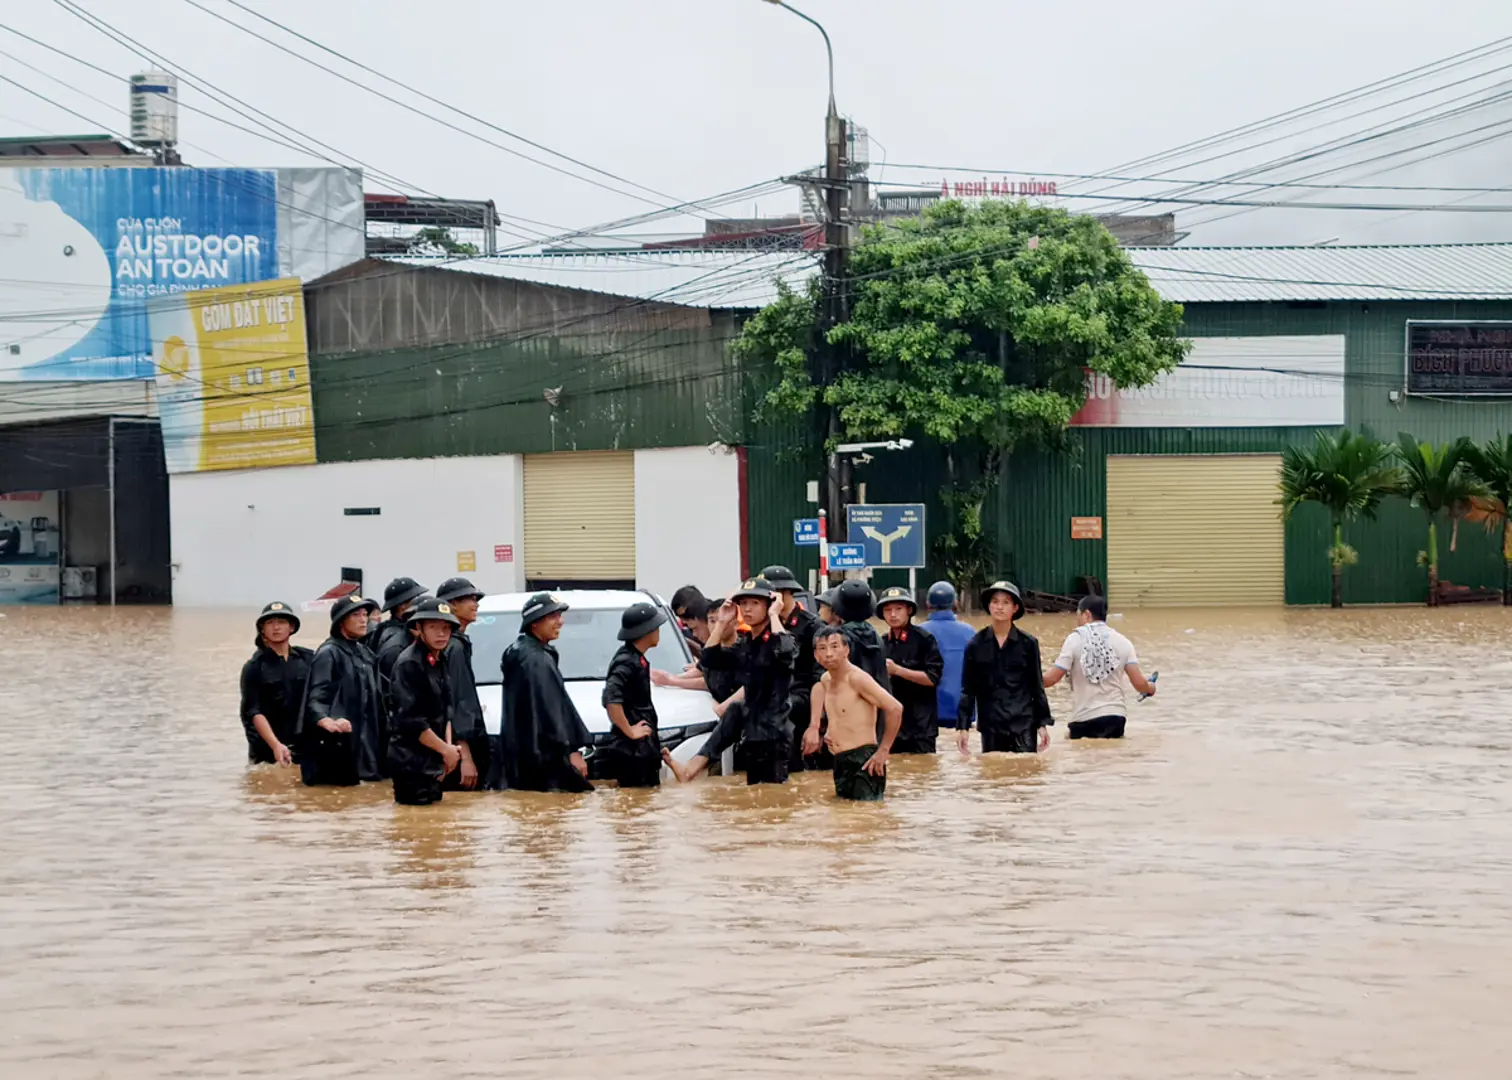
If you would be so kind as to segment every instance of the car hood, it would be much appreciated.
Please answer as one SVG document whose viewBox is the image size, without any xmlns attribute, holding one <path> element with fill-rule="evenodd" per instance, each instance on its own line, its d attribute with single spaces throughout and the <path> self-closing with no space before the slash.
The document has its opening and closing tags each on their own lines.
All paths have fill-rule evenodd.
<svg viewBox="0 0 1512 1080">
<path fill-rule="evenodd" d="M 663 730 L 716 720 L 713 698 L 705 691 L 652 686 L 652 695 L 659 726 Z M 565 683 L 568 694 L 590 732 L 596 735 L 608 733 L 612 726 L 601 702 L 604 685 L 604 680 L 576 680 Z M 477 687 L 488 735 L 500 734 L 502 719 L 502 684 L 488 684 Z"/>
</svg>

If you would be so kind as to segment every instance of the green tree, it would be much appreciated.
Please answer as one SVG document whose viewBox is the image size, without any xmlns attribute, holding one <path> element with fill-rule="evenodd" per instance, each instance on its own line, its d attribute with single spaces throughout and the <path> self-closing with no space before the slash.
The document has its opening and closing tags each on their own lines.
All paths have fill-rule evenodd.
<svg viewBox="0 0 1512 1080">
<path fill-rule="evenodd" d="M 850 320 L 824 332 L 818 285 L 801 292 L 782 290 L 777 301 L 746 323 L 736 354 L 775 372 L 757 414 L 809 414 L 818 407 L 835 410 L 840 436 L 846 440 L 906 437 L 926 439 L 943 447 L 950 483 L 943 495 L 948 520 L 937 551 L 949 572 L 963 584 L 981 582 L 988 561 L 983 512 L 1008 454 L 1021 445 L 1063 445 L 1068 422 L 1084 401 L 1087 370 L 1109 376 L 1119 387 L 1141 388 L 1180 363 L 1189 345 L 1179 337 L 1183 309 L 1161 299 L 1108 231 L 1093 218 L 1022 202 L 991 201 L 974 208 L 951 201 L 930 208 L 920 219 L 870 228 L 852 256 L 846 285 L 853 301 Z M 815 381 L 815 369 L 832 373 Z"/>
<path fill-rule="evenodd" d="M 408 250 L 411 255 L 435 255 L 442 254 L 451 255 L 474 256 L 478 254 L 478 248 L 474 244 L 457 240 L 448 228 L 436 226 L 422 228 L 410 238 Z"/>
<path fill-rule="evenodd" d="M 1476 507 L 1488 530 L 1501 534 L 1501 555 L 1503 563 L 1503 605 L 1512 606 L 1512 513 L 1508 512 L 1512 504 L 1512 436 L 1499 435 L 1482 446 L 1470 446 L 1467 457 L 1471 470 L 1486 490 Z"/>
<path fill-rule="evenodd" d="M 1343 569 L 1358 562 L 1357 552 L 1343 541 L 1343 524 L 1361 518 L 1374 520 L 1383 497 L 1400 490 L 1404 477 L 1392 448 L 1369 436 L 1343 431 L 1338 436 L 1319 431 L 1313 447 L 1293 446 L 1284 450 L 1278 502 L 1285 520 L 1302 504 L 1310 501 L 1327 509 L 1332 523 L 1331 543 L 1327 551 L 1332 576 L 1331 607 L 1343 608 Z"/>
<path fill-rule="evenodd" d="M 1404 471 L 1402 493 L 1428 517 L 1428 550 L 1420 556 L 1428 570 L 1428 605 L 1437 606 L 1439 598 L 1439 567 L 1438 522 L 1447 515 L 1455 529 L 1450 551 L 1454 550 L 1459 520 L 1469 514 L 1473 507 L 1473 499 L 1485 494 L 1485 488 L 1471 471 L 1468 456 L 1474 445 L 1465 437 L 1440 446 L 1418 441 L 1410 434 L 1400 433 L 1396 449 Z"/>
</svg>

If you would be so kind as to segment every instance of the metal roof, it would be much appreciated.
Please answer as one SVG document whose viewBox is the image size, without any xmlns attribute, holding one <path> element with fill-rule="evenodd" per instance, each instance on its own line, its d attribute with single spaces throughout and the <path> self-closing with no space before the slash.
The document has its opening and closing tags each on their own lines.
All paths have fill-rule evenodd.
<svg viewBox="0 0 1512 1080">
<path fill-rule="evenodd" d="M 1131 258 L 1164 298 L 1183 303 L 1257 301 L 1512 300 L 1512 243 L 1477 244 L 1272 247 L 1159 247 L 1127 249 Z"/>
<path fill-rule="evenodd" d="M 1477 244 L 1269 247 L 1130 247 L 1127 253 L 1165 299 L 1184 303 L 1276 301 L 1512 300 L 1512 243 Z M 817 253 L 800 251 L 623 250 L 512 254 L 469 258 L 397 256 L 382 261 L 530 281 L 542 284 L 698 307 L 757 308 L 774 300 L 779 279 L 796 288 L 818 270 Z"/>
<path fill-rule="evenodd" d="M 612 295 L 699 307 L 726 308 L 759 308 L 776 298 L 776 281 L 780 279 L 796 288 L 819 269 L 815 252 L 632 250 L 614 252 L 598 251 L 545 254 L 509 254 L 471 258 L 402 256 L 385 258 L 381 261 L 521 280 Z"/>
</svg>

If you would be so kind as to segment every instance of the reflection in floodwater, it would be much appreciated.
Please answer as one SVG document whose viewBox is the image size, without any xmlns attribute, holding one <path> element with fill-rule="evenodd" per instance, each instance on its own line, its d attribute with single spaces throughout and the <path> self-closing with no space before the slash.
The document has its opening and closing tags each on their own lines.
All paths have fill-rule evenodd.
<svg viewBox="0 0 1512 1080">
<path fill-rule="evenodd" d="M 252 613 L 7 609 L 0 620 L 3 825 L 0 842 L 0 1076 L 123 1080 L 247 1076 L 790 1076 L 1127 1078 L 1505 1076 L 1512 1034 L 1512 813 L 1509 612 L 1487 609 L 1134 613 L 1117 621 L 1161 679 L 1158 699 L 1132 707 L 1129 739 L 1111 744 L 1065 742 L 1066 693 L 1051 692 L 1060 725 L 1042 758 L 972 758 L 894 759 L 885 805 L 838 804 L 827 775 L 800 775 L 786 788 L 747 788 L 736 779 L 584 796 L 450 795 L 435 808 L 396 808 L 386 787 L 305 790 L 292 770 L 244 767 L 234 681 L 250 646 Z M 1052 657 L 1070 619 L 1030 620 Z"/>
</svg>

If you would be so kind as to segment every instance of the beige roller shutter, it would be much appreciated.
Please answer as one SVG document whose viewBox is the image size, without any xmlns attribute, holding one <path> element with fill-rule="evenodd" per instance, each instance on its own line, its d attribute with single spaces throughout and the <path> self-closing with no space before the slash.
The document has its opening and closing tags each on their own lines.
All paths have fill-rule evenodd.
<svg viewBox="0 0 1512 1080">
<path fill-rule="evenodd" d="M 1236 605 L 1279 605 L 1284 603 L 1284 533 L 1275 502 L 1281 458 L 1267 455 L 1207 455 L 1199 456 L 1110 456 L 1107 460 L 1107 514 L 1108 596 L 1116 606 L 1157 607 Z"/>
<path fill-rule="evenodd" d="M 585 451 L 524 456 L 525 577 L 563 581 L 634 580 L 636 575 L 634 458 L 632 452 L 589 452 Z"/>
</svg>

